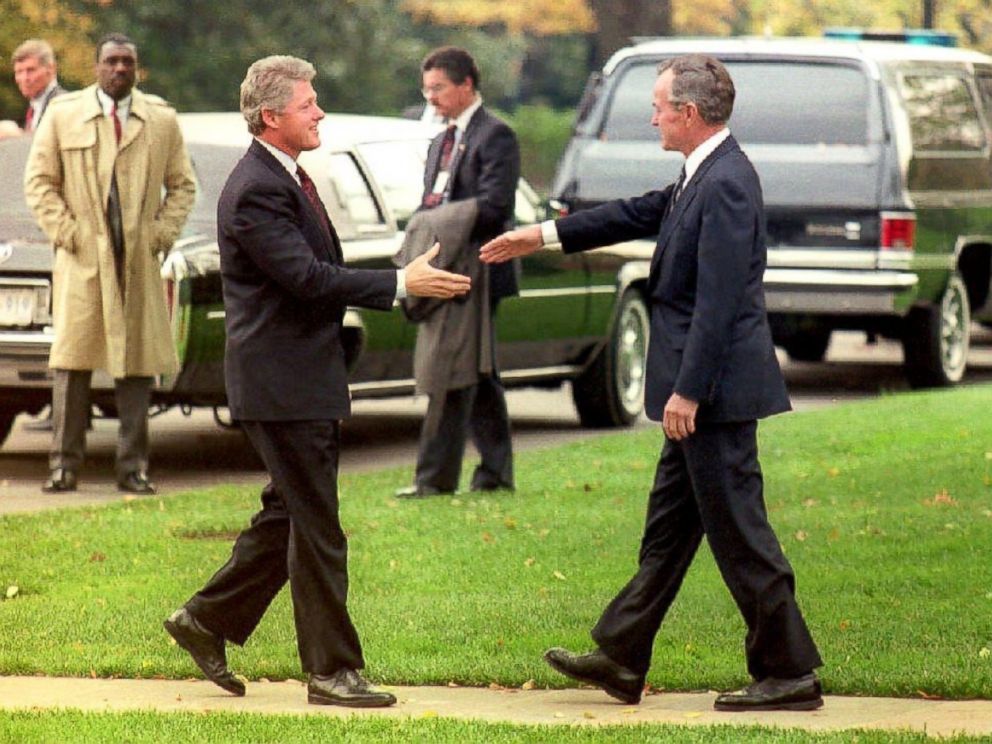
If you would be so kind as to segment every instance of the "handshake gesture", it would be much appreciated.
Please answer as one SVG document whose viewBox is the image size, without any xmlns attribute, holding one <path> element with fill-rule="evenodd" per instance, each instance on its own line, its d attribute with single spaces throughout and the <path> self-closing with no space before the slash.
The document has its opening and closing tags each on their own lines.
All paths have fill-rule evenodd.
<svg viewBox="0 0 992 744">
<path fill-rule="evenodd" d="M 435 243 L 430 249 L 413 260 L 405 268 L 405 276 L 407 295 L 421 297 L 433 297 L 447 299 L 466 294 L 471 289 L 471 281 L 469 277 L 435 268 L 429 262 L 439 254 L 441 244 Z"/>
</svg>

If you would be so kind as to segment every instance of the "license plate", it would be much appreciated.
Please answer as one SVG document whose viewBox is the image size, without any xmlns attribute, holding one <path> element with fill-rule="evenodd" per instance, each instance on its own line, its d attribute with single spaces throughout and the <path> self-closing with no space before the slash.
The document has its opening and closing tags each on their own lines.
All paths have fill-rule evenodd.
<svg viewBox="0 0 992 744">
<path fill-rule="evenodd" d="M 33 288 L 9 287 L 0 287 L 0 326 L 10 326 L 25 327 L 32 324 L 35 314 L 37 299 L 37 291 Z"/>
</svg>

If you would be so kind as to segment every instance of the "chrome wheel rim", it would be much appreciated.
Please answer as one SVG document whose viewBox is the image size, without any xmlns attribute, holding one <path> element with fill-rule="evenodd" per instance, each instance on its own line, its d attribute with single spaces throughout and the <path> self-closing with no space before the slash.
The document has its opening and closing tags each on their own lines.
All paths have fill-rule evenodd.
<svg viewBox="0 0 992 744">
<path fill-rule="evenodd" d="M 963 376 L 966 367 L 969 345 L 969 335 L 970 313 L 966 289 L 960 277 L 954 276 L 950 281 L 941 302 L 940 339 L 941 364 L 947 379 L 952 382 L 958 382 Z"/>
<path fill-rule="evenodd" d="M 616 348 L 616 388 L 619 394 L 619 400 L 625 412 L 630 416 L 637 416 L 642 409 L 645 380 L 646 355 L 649 330 L 649 321 L 646 309 L 641 301 L 632 301 L 624 304 L 618 326 Z"/>
</svg>

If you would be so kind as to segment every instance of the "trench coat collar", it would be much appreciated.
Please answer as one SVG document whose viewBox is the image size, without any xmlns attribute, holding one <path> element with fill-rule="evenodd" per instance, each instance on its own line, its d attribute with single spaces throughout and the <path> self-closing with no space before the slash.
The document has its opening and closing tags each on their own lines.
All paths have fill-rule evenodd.
<svg viewBox="0 0 992 744">
<path fill-rule="evenodd" d="M 122 150 L 136 139 L 144 127 L 149 118 L 149 105 L 147 97 L 136 88 L 131 89 L 131 107 L 118 150 Z M 100 119 L 104 114 L 97 95 L 98 85 L 94 83 L 83 91 L 82 97 L 83 105 L 81 116 L 82 121 L 87 122 Z"/>
</svg>

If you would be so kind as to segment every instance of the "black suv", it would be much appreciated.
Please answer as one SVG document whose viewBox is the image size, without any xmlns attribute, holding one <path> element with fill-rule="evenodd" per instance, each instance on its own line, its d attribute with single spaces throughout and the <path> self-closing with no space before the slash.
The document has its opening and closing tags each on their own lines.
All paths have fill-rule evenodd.
<svg viewBox="0 0 992 744">
<path fill-rule="evenodd" d="M 729 127 L 759 171 L 764 191 L 768 228 L 768 267 L 765 277 L 766 298 L 776 342 L 798 361 L 822 360 L 834 329 L 863 330 L 903 341 L 907 377 L 913 386 L 944 386 L 961 380 L 966 365 L 971 320 L 992 321 L 990 278 L 992 255 L 992 58 L 972 51 L 909 44 L 808 39 L 730 38 L 646 40 L 620 51 L 589 81 L 572 138 L 558 168 L 551 195 L 566 209 L 578 210 L 612 198 L 636 195 L 674 181 L 683 157 L 661 150 L 657 131 L 651 127 L 650 95 L 658 63 L 667 57 L 696 52 L 715 56 L 726 64 L 736 84 L 737 100 Z"/>
</svg>

